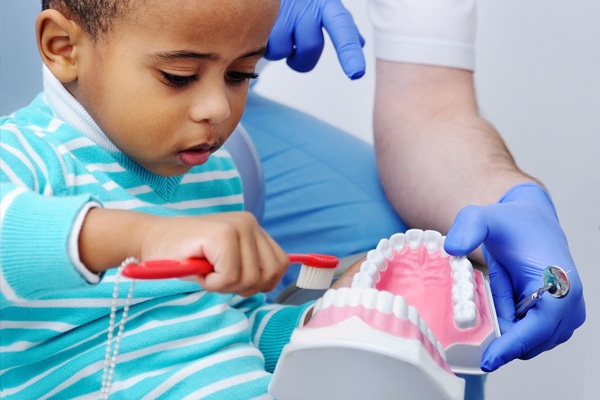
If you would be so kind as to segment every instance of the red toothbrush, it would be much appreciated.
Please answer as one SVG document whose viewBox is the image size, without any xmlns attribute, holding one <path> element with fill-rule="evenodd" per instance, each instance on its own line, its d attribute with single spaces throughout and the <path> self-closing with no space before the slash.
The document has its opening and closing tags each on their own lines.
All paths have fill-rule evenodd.
<svg viewBox="0 0 600 400">
<path fill-rule="evenodd" d="M 196 258 L 190 258 L 183 260 L 153 260 L 129 264 L 123 269 L 122 274 L 130 278 L 139 279 L 160 279 L 179 278 L 196 275 L 205 275 L 214 271 L 213 266 L 206 259 Z M 314 289 L 323 289 L 329 287 L 335 271 L 339 263 L 338 258 L 334 256 L 321 254 L 310 253 L 308 254 L 288 254 L 290 264 L 303 264 L 296 284 L 300 287 Z"/>
</svg>

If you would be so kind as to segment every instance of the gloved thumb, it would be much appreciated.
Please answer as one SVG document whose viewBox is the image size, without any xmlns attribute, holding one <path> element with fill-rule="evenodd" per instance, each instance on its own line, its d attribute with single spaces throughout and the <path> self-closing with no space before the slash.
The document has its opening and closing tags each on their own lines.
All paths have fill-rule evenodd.
<svg viewBox="0 0 600 400">
<path fill-rule="evenodd" d="M 479 247 L 488 236 L 488 227 L 485 207 L 469 205 L 461 209 L 446 236 L 444 248 L 448 254 L 458 256 L 465 256 Z"/>
</svg>

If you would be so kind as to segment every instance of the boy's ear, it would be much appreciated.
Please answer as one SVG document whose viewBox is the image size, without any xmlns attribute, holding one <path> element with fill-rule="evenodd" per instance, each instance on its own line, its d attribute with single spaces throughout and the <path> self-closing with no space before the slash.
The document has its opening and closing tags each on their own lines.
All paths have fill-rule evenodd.
<svg viewBox="0 0 600 400">
<path fill-rule="evenodd" d="M 61 12 L 53 9 L 48 9 L 41 12 L 38 16 L 36 22 L 36 34 L 38 49 L 44 63 L 58 80 L 64 83 L 76 80 L 78 75 L 78 58 L 81 52 L 80 48 L 84 39 L 84 33 L 78 23 L 65 17 Z"/>
</svg>

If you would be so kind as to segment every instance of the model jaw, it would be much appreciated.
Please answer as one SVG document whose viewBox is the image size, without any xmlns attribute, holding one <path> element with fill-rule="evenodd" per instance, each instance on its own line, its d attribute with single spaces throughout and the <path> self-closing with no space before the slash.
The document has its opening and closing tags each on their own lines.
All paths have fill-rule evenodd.
<svg viewBox="0 0 600 400">
<path fill-rule="evenodd" d="M 391 327 L 399 324 L 396 320 L 408 321 L 418 329 L 425 349 L 435 349 L 431 355 L 443 369 L 446 362 L 454 372 L 482 374 L 479 365 L 483 352 L 489 343 L 500 334 L 488 284 L 482 272 L 474 268 L 467 258 L 448 255 L 443 248 L 445 237 L 435 231 L 425 231 L 412 229 L 404 233 L 395 234 L 388 239 L 382 239 L 374 250 L 369 251 L 366 258 L 353 278 L 351 288 L 329 290 L 314 304 L 313 317 L 307 328 L 336 323 L 355 315 L 376 329 L 398 336 L 403 336 L 402 331 L 393 331 Z M 372 323 L 383 318 L 385 323 Z"/>
<path fill-rule="evenodd" d="M 437 232 L 413 229 L 380 241 L 376 248 L 368 253 L 350 287 L 328 290 L 315 302 L 312 317 L 305 326 L 294 330 L 289 343 L 284 347 L 273 375 L 269 390 L 276 398 L 303 399 L 343 398 L 349 400 L 362 400 L 366 398 L 395 399 L 400 395 L 404 399 L 417 400 L 426 399 L 463 400 L 465 383 L 456 373 L 483 374 L 480 364 L 484 350 L 500 334 L 489 287 L 481 271 L 474 269 L 468 258 L 449 256 L 443 249 L 444 237 Z"/>
</svg>

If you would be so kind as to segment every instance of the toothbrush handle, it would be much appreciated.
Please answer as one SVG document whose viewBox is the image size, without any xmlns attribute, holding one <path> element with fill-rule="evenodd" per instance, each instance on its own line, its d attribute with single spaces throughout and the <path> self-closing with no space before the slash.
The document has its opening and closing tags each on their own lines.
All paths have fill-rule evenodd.
<svg viewBox="0 0 600 400">
<path fill-rule="evenodd" d="M 160 279 L 179 278 L 196 275 L 205 275 L 214 271 L 214 267 L 206 259 L 196 258 L 190 258 L 183 260 L 153 260 L 130 264 L 125 267 L 122 272 L 123 275 L 133 279 Z M 317 254 L 288 254 L 289 263 L 303 263 L 312 266 L 323 268 L 333 268 L 337 267 L 339 261 L 336 257 L 327 255 Z"/>
<path fill-rule="evenodd" d="M 191 258 L 183 260 L 154 260 L 137 263 L 133 263 L 128 265 L 123 269 L 122 274 L 130 278 L 139 279 L 161 279 L 178 278 L 195 275 L 205 275 L 214 271 L 213 265 L 209 263 L 206 259 L 196 258 Z"/>
</svg>

